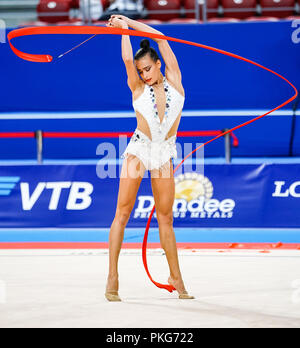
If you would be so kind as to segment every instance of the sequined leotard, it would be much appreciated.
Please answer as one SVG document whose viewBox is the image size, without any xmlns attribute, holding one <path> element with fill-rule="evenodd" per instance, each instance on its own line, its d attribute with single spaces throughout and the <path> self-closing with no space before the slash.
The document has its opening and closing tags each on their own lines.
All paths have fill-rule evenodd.
<svg viewBox="0 0 300 348">
<path fill-rule="evenodd" d="M 171 158 L 177 158 L 176 140 L 177 136 L 175 134 L 166 140 L 165 138 L 182 110 L 184 103 L 185 97 L 169 84 L 165 76 L 163 82 L 166 95 L 166 103 L 165 114 L 161 123 L 160 121 L 154 91 L 152 87 L 146 84 L 145 85 L 142 95 L 137 99 L 133 101 L 133 108 L 143 116 L 147 122 L 151 133 L 152 140 L 145 134 L 137 128 L 132 136 L 128 145 L 120 158 L 126 158 L 129 153 L 138 157 L 143 163 L 147 170 L 158 169 Z"/>
</svg>

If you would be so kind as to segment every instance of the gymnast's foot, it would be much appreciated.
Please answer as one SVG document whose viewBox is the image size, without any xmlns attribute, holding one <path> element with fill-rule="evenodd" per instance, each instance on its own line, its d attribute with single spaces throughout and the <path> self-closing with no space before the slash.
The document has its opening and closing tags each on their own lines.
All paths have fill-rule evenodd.
<svg viewBox="0 0 300 348">
<path fill-rule="evenodd" d="M 117 301 L 121 301 L 121 300 L 118 293 L 119 284 L 117 275 L 113 275 L 115 276 L 108 276 L 106 288 L 105 296 L 108 301 L 113 301 L 113 302 Z"/>
<path fill-rule="evenodd" d="M 179 299 L 194 299 L 195 297 L 188 294 L 188 293 L 185 288 L 183 281 L 181 278 L 177 279 L 175 279 L 170 276 L 168 279 L 168 282 L 169 284 L 174 286 L 177 291 L 179 295 Z"/>
</svg>

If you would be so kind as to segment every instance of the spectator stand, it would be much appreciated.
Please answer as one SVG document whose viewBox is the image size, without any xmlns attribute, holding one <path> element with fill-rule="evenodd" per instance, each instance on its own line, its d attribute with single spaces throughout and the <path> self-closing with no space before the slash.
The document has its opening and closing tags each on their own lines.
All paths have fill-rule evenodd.
<svg viewBox="0 0 300 348">
<path fill-rule="evenodd" d="M 297 0 L 200 0 L 197 7 L 195 0 L 137 0 L 134 5 L 133 0 L 118 0 L 112 3 L 107 0 L 40 0 L 37 6 L 37 21 L 22 23 L 22 26 L 31 25 L 80 25 L 85 24 L 104 25 L 112 13 L 120 13 L 149 24 L 167 24 L 171 23 L 176 24 L 199 24 L 209 22 L 226 22 L 233 23 L 243 21 L 267 21 L 290 20 L 300 18 L 300 6 Z M 119 5 L 124 1 L 128 1 L 128 7 Z"/>
</svg>

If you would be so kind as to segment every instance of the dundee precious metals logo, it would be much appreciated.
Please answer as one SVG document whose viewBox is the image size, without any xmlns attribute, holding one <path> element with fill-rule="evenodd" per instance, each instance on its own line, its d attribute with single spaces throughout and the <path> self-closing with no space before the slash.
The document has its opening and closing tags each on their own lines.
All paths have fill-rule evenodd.
<svg viewBox="0 0 300 348">
<path fill-rule="evenodd" d="M 233 199 L 229 198 L 223 200 L 219 200 L 213 197 L 214 193 L 214 189 L 213 184 L 209 178 L 201 174 L 193 173 L 187 173 L 179 175 L 175 179 L 176 190 L 175 188 L 176 209 L 174 212 L 174 217 L 207 218 L 205 219 L 216 218 L 233 218 L 233 211 L 235 207 L 235 202 Z"/>
<path fill-rule="evenodd" d="M 198 199 L 200 197 L 204 197 L 205 201 L 211 199 L 213 195 L 213 185 L 211 181 L 206 177 L 201 174 L 193 173 L 187 173 L 179 175 L 175 178 L 176 192 L 175 197 L 178 199 L 184 199 L 189 202 L 194 199 Z"/>
<path fill-rule="evenodd" d="M 214 186 L 211 180 L 204 175 L 192 172 L 189 172 L 175 176 L 175 200 L 173 206 L 173 214 L 174 218 L 185 219 L 183 218 L 204 219 L 218 218 L 221 219 L 229 219 L 233 217 L 234 210 L 236 203 L 233 199 L 229 198 L 221 199 L 214 198 Z M 154 199 L 152 196 L 141 195 L 137 197 L 138 201 L 138 205 L 134 212 L 134 219 L 143 218 L 148 218 L 154 205 Z M 155 212 L 153 217 L 156 217 Z"/>
<path fill-rule="evenodd" d="M 2 196 L 10 196 L 13 190 L 16 186 L 19 181 L 20 181 L 20 177 L 6 176 L 0 176 L 0 200 Z"/>
</svg>

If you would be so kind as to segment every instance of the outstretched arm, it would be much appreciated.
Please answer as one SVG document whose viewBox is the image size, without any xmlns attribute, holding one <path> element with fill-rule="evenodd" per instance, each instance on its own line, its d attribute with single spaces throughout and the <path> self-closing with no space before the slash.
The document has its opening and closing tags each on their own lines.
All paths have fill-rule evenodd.
<svg viewBox="0 0 300 348">
<path fill-rule="evenodd" d="M 127 82 L 129 87 L 132 91 L 132 92 L 140 85 L 141 81 L 133 61 L 133 52 L 131 43 L 129 35 L 122 35 L 122 58 L 124 62 L 126 69 L 128 78 Z M 108 23 L 107 26 L 112 27 L 118 27 L 124 29 L 128 29 L 128 25 L 127 24 L 124 20 L 116 18 L 111 18 Z"/>
<path fill-rule="evenodd" d="M 123 20 L 127 23 L 128 27 L 130 27 L 136 30 L 140 31 L 144 31 L 150 33 L 158 34 L 160 35 L 164 35 L 163 33 L 153 28 L 148 25 L 135 20 L 133 20 L 123 15 L 119 15 L 117 14 L 111 16 L 111 19 L 115 18 L 119 18 Z M 161 41 L 166 41 L 162 39 L 153 38 L 154 41 L 158 43 Z"/>
<path fill-rule="evenodd" d="M 158 43 L 159 49 L 166 66 L 165 74 L 168 80 L 172 82 L 176 85 L 179 83 L 181 83 L 182 77 L 178 62 L 176 57 L 167 40 L 163 39 L 156 39 L 155 37 L 154 41 Z M 117 18 L 121 18 L 128 26 L 136 30 L 143 31 L 150 33 L 156 33 L 154 34 L 164 35 L 163 33 L 153 28 L 148 25 L 135 20 L 133 20 L 125 16 L 116 14 L 111 16 L 111 19 Z"/>
</svg>

